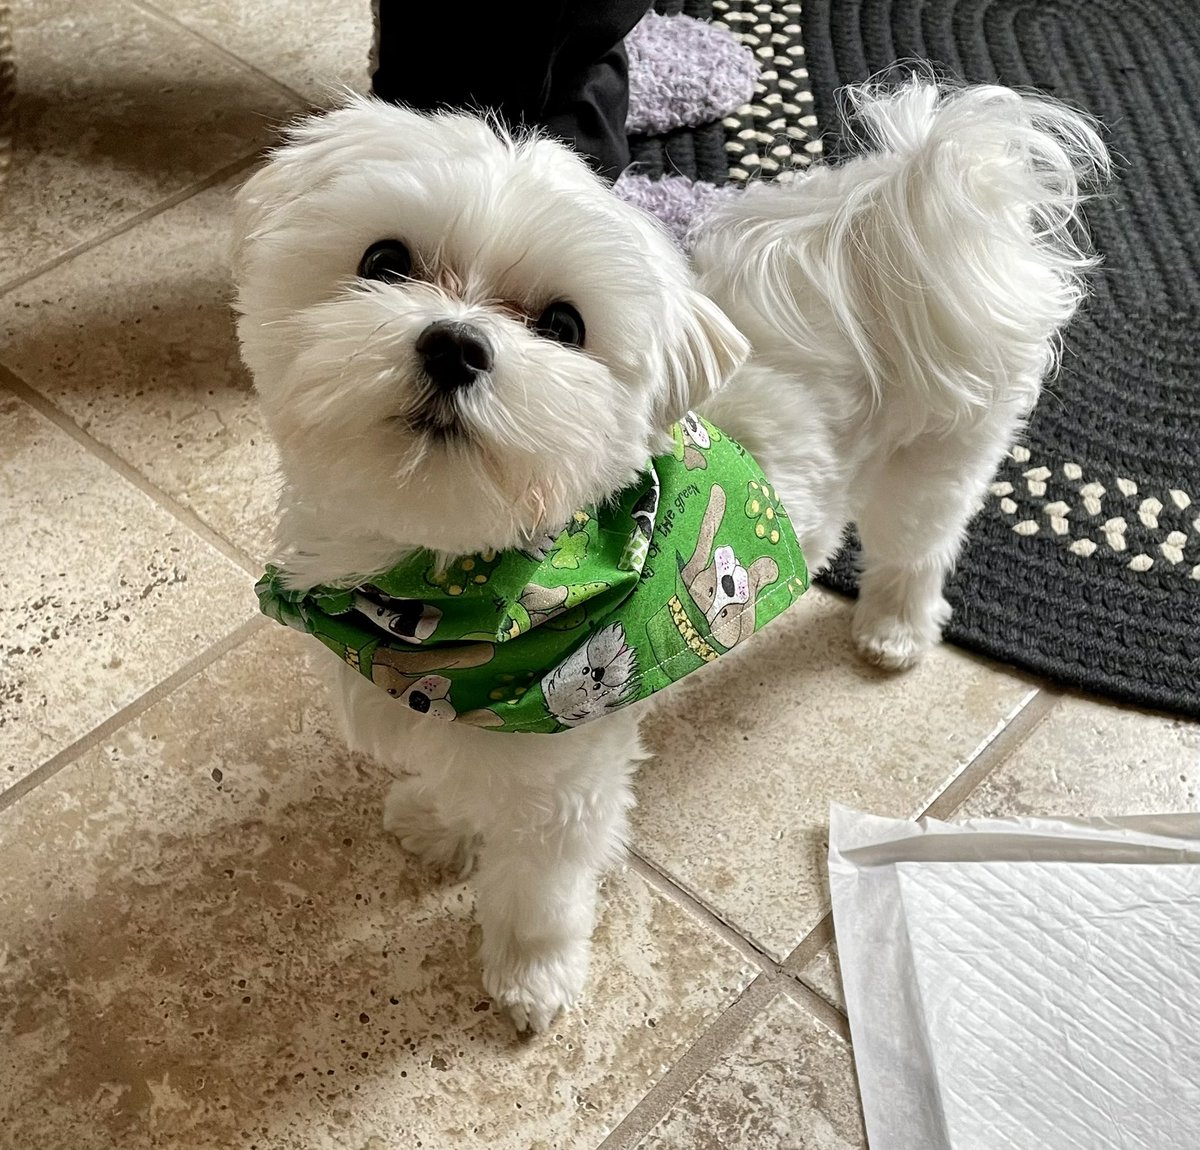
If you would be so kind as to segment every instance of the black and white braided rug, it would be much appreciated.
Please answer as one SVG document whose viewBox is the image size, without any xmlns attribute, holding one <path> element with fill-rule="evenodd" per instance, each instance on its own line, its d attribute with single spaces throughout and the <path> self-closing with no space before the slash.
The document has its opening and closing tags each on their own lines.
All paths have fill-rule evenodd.
<svg viewBox="0 0 1200 1150">
<path fill-rule="evenodd" d="M 717 183 L 782 177 L 810 163 L 823 152 L 820 132 L 836 129 L 834 90 L 906 59 L 928 60 L 963 80 L 1039 88 L 1088 110 L 1104 123 L 1121 172 L 1112 194 L 1090 205 L 1087 220 L 1105 263 L 1094 297 L 1067 333 L 1062 371 L 1045 393 L 1026 435 L 999 473 L 947 592 L 955 610 L 946 635 L 953 642 L 1080 689 L 1200 718 L 1200 8 L 1195 0 L 807 0 L 803 5 L 775 0 L 661 0 L 659 11 L 713 19 L 736 33 L 761 61 L 755 100 L 717 125 L 634 142 L 634 156 L 649 174 L 676 173 Z M 855 589 L 852 543 L 826 581 L 847 592 Z M 839 142 L 830 135 L 824 149 L 836 156 Z"/>
</svg>

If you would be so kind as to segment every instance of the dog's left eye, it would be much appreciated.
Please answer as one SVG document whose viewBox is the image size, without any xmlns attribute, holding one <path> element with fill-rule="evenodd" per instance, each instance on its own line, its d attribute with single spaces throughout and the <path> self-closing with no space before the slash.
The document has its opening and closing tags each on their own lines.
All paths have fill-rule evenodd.
<svg viewBox="0 0 1200 1150">
<path fill-rule="evenodd" d="M 534 329 L 542 336 L 570 346 L 579 347 L 583 345 L 585 334 L 585 326 L 581 315 L 575 307 L 564 301 L 558 301 L 549 305 L 534 323 Z"/>
<path fill-rule="evenodd" d="M 358 265 L 358 275 L 365 279 L 389 283 L 398 282 L 410 278 L 413 266 L 411 253 L 405 244 L 396 239 L 385 239 L 375 243 L 366 249 Z"/>
</svg>

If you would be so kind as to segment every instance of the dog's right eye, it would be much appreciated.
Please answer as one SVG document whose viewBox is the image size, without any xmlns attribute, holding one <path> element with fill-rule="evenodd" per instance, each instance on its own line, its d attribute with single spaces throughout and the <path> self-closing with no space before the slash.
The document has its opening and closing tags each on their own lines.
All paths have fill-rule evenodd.
<svg viewBox="0 0 1200 1150">
<path fill-rule="evenodd" d="M 358 275 L 365 279 L 389 283 L 400 282 L 411 277 L 413 265 L 411 253 L 405 244 L 396 239 L 385 239 L 375 243 L 366 249 L 358 265 Z"/>
</svg>

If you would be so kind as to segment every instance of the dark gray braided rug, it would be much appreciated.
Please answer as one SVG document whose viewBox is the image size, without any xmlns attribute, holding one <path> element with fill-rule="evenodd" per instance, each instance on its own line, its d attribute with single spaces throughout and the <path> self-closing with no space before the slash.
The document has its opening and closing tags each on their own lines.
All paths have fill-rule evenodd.
<svg viewBox="0 0 1200 1150">
<path fill-rule="evenodd" d="M 1027 434 L 997 478 L 947 592 L 955 610 L 946 638 L 969 648 L 1081 689 L 1200 718 L 1200 4 L 1195 0 L 808 0 L 805 4 L 743 0 L 660 0 L 659 11 L 716 19 L 738 34 L 760 59 L 761 80 L 753 103 L 717 125 L 633 141 L 635 158 L 649 174 L 676 173 L 717 183 L 767 177 L 810 162 L 822 151 L 816 133 L 836 128 L 834 90 L 906 59 L 931 60 L 947 74 L 971 81 L 1036 87 L 1089 110 L 1105 124 L 1121 170 L 1117 186 L 1087 211 L 1093 236 L 1106 261 L 1094 298 L 1068 331 L 1062 372 L 1046 391 Z M 853 540 L 826 581 L 840 590 L 855 590 Z M 841 142 L 830 136 L 824 149 L 836 158 Z"/>
<path fill-rule="evenodd" d="M 946 636 L 956 643 L 1087 690 L 1200 718 L 1200 6 L 1190 0 L 808 0 L 804 14 L 806 57 L 820 123 L 834 124 L 834 90 L 904 58 L 923 58 L 964 79 L 1036 87 L 1087 109 L 1104 123 L 1121 169 L 1111 196 L 1090 205 L 1087 214 L 1094 240 L 1106 261 L 1093 298 L 1067 333 L 1062 372 L 1043 397 L 1026 436 L 998 476 L 948 593 L 955 612 Z M 853 589 L 853 565 L 846 557 L 829 578 L 833 586 Z"/>
</svg>

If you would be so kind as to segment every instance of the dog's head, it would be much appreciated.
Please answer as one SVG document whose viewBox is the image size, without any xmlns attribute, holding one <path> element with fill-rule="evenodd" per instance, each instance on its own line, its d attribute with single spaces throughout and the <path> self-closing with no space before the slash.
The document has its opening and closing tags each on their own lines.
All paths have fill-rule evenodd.
<svg viewBox="0 0 1200 1150">
<path fill-rule="evenodd" d="M 663 430 L 723 382 L 746 355 L 745 341 L 718 309 L 695 290 L 686 262 L 655 223 L 614 196 L 567 147 L 536 136 L 513 138 L 481 118 L 457 114 L 426 115 L 357 98 L 341 109 L 302 122 L 239 193 L 236 264 L 240 340 L 281 456 L 289 498 L 343 543 L 353 532 L 450 553 L 513 547 L 565 522 L 572 511 L 621 489 L 664 444 Z"/>
</svg>

